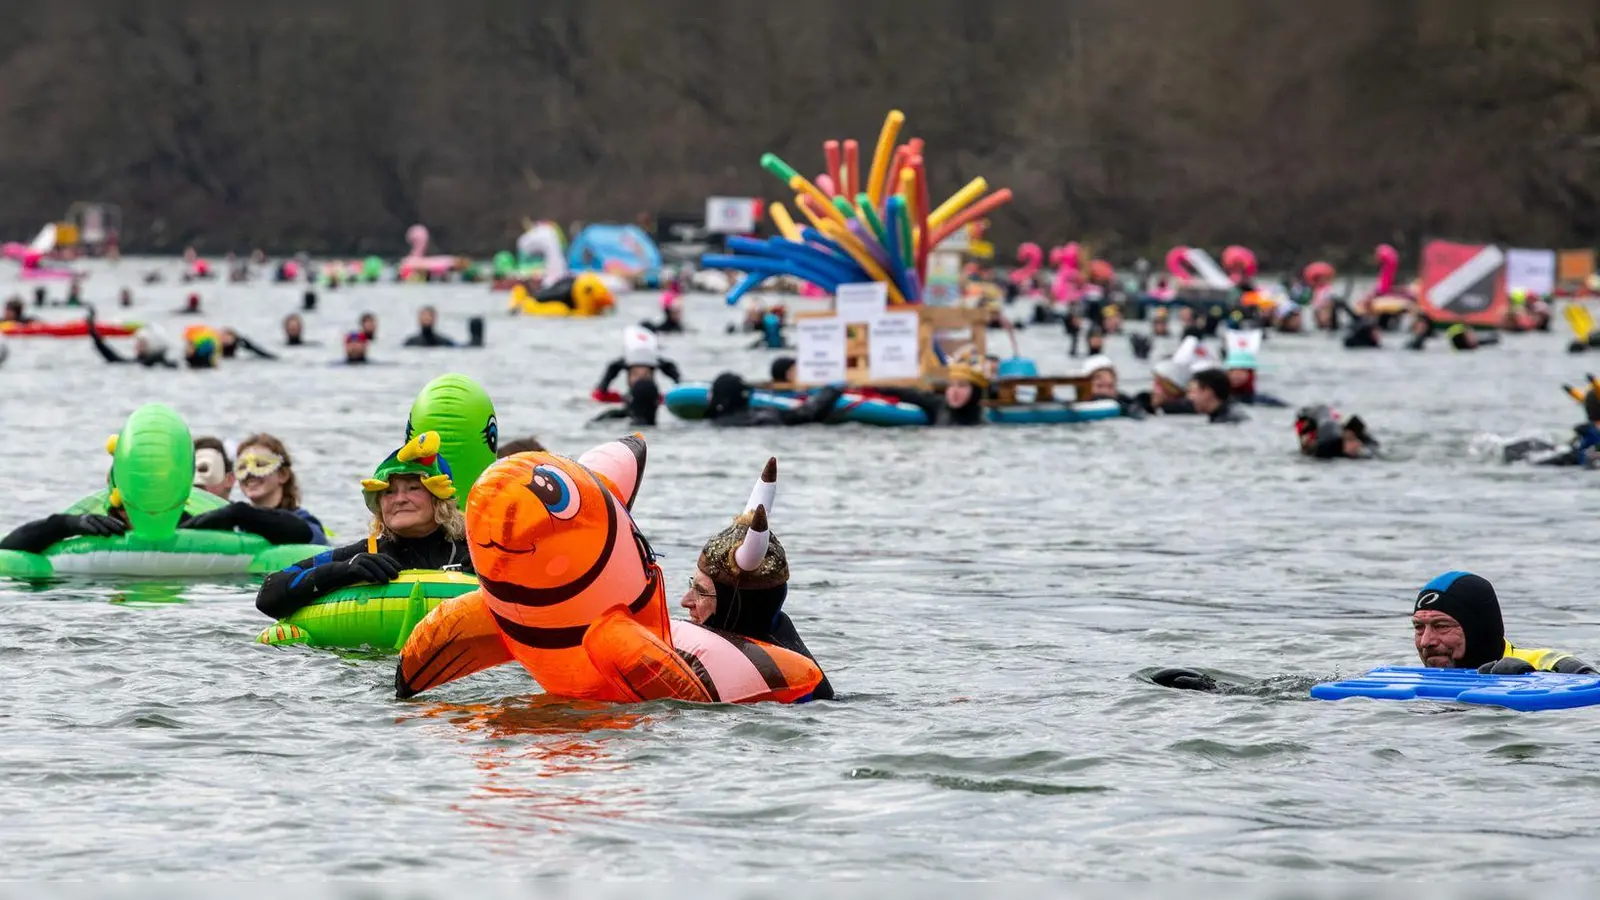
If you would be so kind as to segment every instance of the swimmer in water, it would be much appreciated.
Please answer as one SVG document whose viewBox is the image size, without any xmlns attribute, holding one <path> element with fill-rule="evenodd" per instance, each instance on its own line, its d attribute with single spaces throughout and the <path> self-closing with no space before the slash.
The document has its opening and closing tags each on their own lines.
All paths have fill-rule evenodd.
<svg viewBox="0 0 1600 900">
<path fill-rule="evenodd" d="M 194 476 L 192 486 L 225 500 L 229 499 L 236 482 L 232 461 L 225 446 L 220 439 L 213 436 L 201 436 L 194 439 Z"/>
<path fill-rule="evenodd" d="M 105 362 L 115 364 L 136 363 L 146 368 L 177 368 L 178 364 L 167 357 L 168 349 L 166 340 L 150 326 L 139 328 L 134 334 L 134 356 L 124 357 L 114 350 L 100 333 L 96 325 L 95 307 L 88 305 L 86 321 L 91 342 Z"/>
<path fill-rule="evenodd" d="M 1415 649 L 1423 666 L 1430 668 L 1475 669 L 1482 674 L 1511 675 L 1545 672 L 1568 674 L 1600 674 L 1594 666 L 1567 653 L 1546 649 L 1518 649 L 1505 637 L 1502 613 L 1496 592 L 1486 578 L 1463 571 L 1449 571 L 1424 584 L 1415 597 L 1411 617 Z M 1168 668 L 1153 673 L 1149 678 L 1159 686 L 1210 692 L 1225 692 L 1243 685 L 1220 683 L 1209 675 L 1191 668 Z"/>
<path fill-rule="evenodd" d="M 309 346 L 317 346 L 316 342 L 307 341 L 304 337 L 304 321 L 299 313 L 291 313 L 283 319 L 283 328 L 285 345 L 290 347 Z"/>
<path fill-rule="evenodd" d="M 694 622 L 708 628 L 772 644 L 800 654 L 817 663 L 784 609 L 790 572 L 784 547 L 770 531 L 770 509 L 776 493 L 777 463 L 775 458 L 768 461 L 744 511 L 731 525 L 710 538 L 701 550 L 689 588 L 679 603 Z M 825 674 L 810 699 L 831 700 L 836 696 Z"/>
<path fill-rule="evenodd" d="M 1232 398 L 1229 377 L 1224 371 L 1214 368 L 1208 368 L 1194 372 L 1187 388 L 1187 397 L 1196 412 L 1207 417 L 1211 424 L 1231 424 L 1247 421 L 1249 417 Z"/>
<path fill-rule="evenodd" d="M 658 341 L 654 333 L 641 326 L 630 326 L 624 329 L 624 354 L 608 363 L 600 381 L 591 393 L 591 398 L 599 402 L 626 403 L 626 397 L 611 390 L 612 384 L 625 370 L 630 393 L 639 382 L 648 381 L 654 386 L 655 373 L 659 370 L 676 384 L 681 381 L 680 371 L 674 362 L 660 355 Z M 659 386 L 656 390 L 659 397 Z"/>
<path fill-rule="evenodd" d="M 290 456 L 282 441 L 269 433 L 257 433 L 247 437 L 240 443 L 238 457 L 234 464 L 234 475 L 241 490 L 252 508 L 290 515 L 304 522 L 309 532 L 305 540 L 296 542 L 327 545 L 328 537 L 318 518 L 300 505 L 301 494 Z"/>
<path fill-rule="evenodd" d="M 1322 459 L 1348 458 L 1353 459 L 1370 459 L 1375 457 L 1380 445 L 1377 439 L 1370 435 L 1363 420 L 1358 415 L 1344 420 L 1327 405 L 1305 407 L 1298 411 L 1295 426 L 1302 455 Z"/>
<path fill-rule="evenodd" d="M 192 292 L 187 296 L 185 306 L 175 311 L 175 315 L 198 315 L 202 313 L 200 297 L 197 293 Z"/>
<path fill-rule="evenodd" d="M 221 328 L 219 333 L 222 356 L 230 359 L 235 358 L 242 349 L 261 359 L 276 361 L 279 357 L 265 350 L 246 337 L 231 328 Z"/>
<path fill-rule="evenodd" d="M 345 358 L 344 365 L 364 365 L 369 363 L 367 352 L 369 344 L 369 338 L 365 332 L 357 330 L 349 333 L 346 337 L 344 343 Z"/>
<path fill-rule="evenodd" d="M 1588 375 L 1590 387 L 1586 392 L 1564 384 L 1564 390 L 1584 407 L 1586 420 L 1574 427 L 1574 437 L 1565 448 L 1538 438 L 1515 441 L 1502 449 L 1505 462 L 1528 461 L 1536 465 L 1593 467 L 1600 466 L 1600 380 Z"/>
<path fill-rule="evenodd" d="M 839 386 L 831 385 L 814 391 L 797 407 L 790 409 L 766 407 L 755 408 L 750 405 L 753 388 L 736 373 L 726 372 L 717 376 L 711 384 L 706 417 L 714 425 L 720 427 L 750 427 L 803 425 L 826 421 L 843 393 Z"/>
<path fill-rule="evenodd" d="M 25 304 L 21 296 L 13 296 L 5 301 L 3 321 L 18 324 L 25 324 L 37 321 L 35 317 L 28 316 L 25 312 Z"/>
<path fill-rule="evenodd" d="M 1191 377 L 1189 366 L 1176 359 L 1167 359 L 1156 363 L 1152 368 L 1152 389 L 1134 396 L 1135 403 L 1148 415 L 1183 415 L 1196 413 L 1196 409 L 1186 396 L 1185 388 Z"/>
<path fill-rule="evenodd" d="M 457 570 L 470 574 L 474 572 L 465 537 L 465 522 L 457 503 L 448 463 L 438 454 L 439 438 L 437 432 L 422 432 L 384 459 L 369 478 L 361 482 L 367 507 L 372 512 L 371 537 L 305 559 L 266 577 L 255 600 L 259 612 L 280 620 L 333 590 L 362 583 L 387 584 L 406 569 Z"/>
<path fill-rule="evenodd" d="M 1118 392 L 1118 377 L 1114 364 L 1110 358 L 1104 355 L 1089 357 L 1085 362 L 1084 374 L 1090 379 L 1090 398 L 1096 400 L 1109 399 L 1117 401 L 1123 415 L 1133 418 L 1142 418 L 1147 414 L 1134 398 Z"/>
<path fill-rule="evenodd" d="M 989 394 L 990 380 L 970 347 L 952 356 L 948 365 L 946 387 L 942 393 L 932 393 L 912 388 L 874 386 L 874 392 L 920 407 L 931 426 L 976 426 L 984 423 L 984 401 Z"/>
<path fill-rule="evenodd" d="M 378 330 L 378 322 L 377 317 L 373 314 L 369 312 L 362 314 L 359 320 L 359 329 L 365 336 L 367 343 L 375 342 Z"/>
<path fill-rule="evenodd" d="M 417 318 L 418 326 L 418 332 L 404 340 L 404 346 L 411 347 L 453 347 L 457 346 L 456 342 L 446 336 L 438 334 L 435 330 L 437 319 L 436 309 L 432 306 L 424 306 L 419 310 Z"/>
<path fill-rule="evenodd" d="M 504 458 L 518 453 L 529 452 L 546 452 L 544 445 L 535 436 L 528 436 L 500 444 L 497 453 L 497 459 Z"/>
</svg>

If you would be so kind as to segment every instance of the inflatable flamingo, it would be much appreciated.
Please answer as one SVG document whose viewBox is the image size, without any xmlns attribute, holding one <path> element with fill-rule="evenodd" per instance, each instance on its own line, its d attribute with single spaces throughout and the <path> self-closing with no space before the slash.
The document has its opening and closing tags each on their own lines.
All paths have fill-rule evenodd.
<svg viewBox="0 0 1600 900">
<path fill-rule="evenodd" d="M 1192 280 L 1193 272 L 1187 260 L 1189 250 L 1188 246 L 1179 245 L 1170 249 L 1165 257 L 1165 262 L 1168 272 L 1174 280 L 1174 287 L 1182 286 Z"/>
<path fill-rule="evenodd" d="M 1038 244 L 1029 242 L 1021 245 L 1017 252 L 1017 259 L 1020 264 L 1018 268 L 1013 269 L 1009 275 L 1010 282 L 1021 287 L 1031 287 L 1034 277 L 1041 267 L 1043 260 L 1043 252 Z"/>
<path fill-rule="evenodd" d="M 1395 287 L 1395 280 L 1399 265 L 1399 254 L 1395 248 L 1387 244 L 1379 244 L 1375 251 L 1375 257 L 1379 267 L 1378 279 L 1373 292 L 1374 297 L 1392 294 L 1403 294 L 1407 292 L 1401 290 L 1397 291 Z"/>
<path fill-rule="evenodd" d="M 1050 261 L 1056 268 L 1056 274 L 1051 287 L 1052 298 L 1058 303 L 1072 303 L 1080 298 L 1082 291 L 1082 275 L 1079 270 L 1080 248 L 1075 241 L 1051 250 Z"/>
<path fill-rule="evenodd" d="M 415 224 L 406 230 L 406 240 L 410 248 L 410 253 L 400 261 L 399 273 L 401 278 L 405 279 L 415 272 L 422 272 L 432 276 L 442 276 L 454 269 L 455 259 L 450 256 L 425 256 L 430 239 L 430 232 L 424 225 Z"/>
</svg>

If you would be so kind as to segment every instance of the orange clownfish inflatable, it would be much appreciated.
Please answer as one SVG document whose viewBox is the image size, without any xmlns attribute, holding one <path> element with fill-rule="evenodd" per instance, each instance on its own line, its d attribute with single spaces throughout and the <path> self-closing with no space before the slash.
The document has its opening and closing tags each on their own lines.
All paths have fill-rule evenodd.
<svg viewBox="0 0 1600 900">
<path fill-rule="evenodd" d="M 516 660 L 551 695 L 616 702 L 670 699 L 725 702 L 792 701 L 807 696 L 821 679 L 820 670 L 807 658 L 775 646 L 760 645 L 783 675 L 754 692 L 723 684 L 703 665 L 694 665 L 674 648 L 661 570 L 629 513 L 642 479 L 646 453 L 642 436 L 636 435 L 594 449 L 573 460 L 545 452 L 517 454 L 497 461 L 473 484 L 466 508 L 467 538 L 481 589 L 444 602 L 420 622 L 405 645 L 396 673 L 396 694 L 402 699 L 491 666 Z"/>
</svg>

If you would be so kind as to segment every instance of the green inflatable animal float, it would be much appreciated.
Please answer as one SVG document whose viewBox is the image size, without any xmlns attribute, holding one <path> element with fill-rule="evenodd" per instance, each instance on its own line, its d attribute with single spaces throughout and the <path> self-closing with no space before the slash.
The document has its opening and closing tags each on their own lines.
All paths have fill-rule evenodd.
<svg viewBox="0 0 1600 900">
<path fill-rule="evenodd" d="M 40 553 L 0 550 L 0 576 L 47 578 L 60 574 L 94 574 L 168 577 L 272 572 L 325 548 L 313 545 L 274 545 L 255 534 L 178 528 L 184 514 L 196 515 L 226 506 L 226 501 L 193 488 L 194 452 L 190 431 L 180 414 L 164 404 L 148 404 L 135 411 L 106 446 L 113 458 L 106 489 L 86 497 L 65 511 L 69 514 L 109 514 L 119 509 L 130 525 L 128 533 L 112 537 L 80 536 L 64 539 Z"/>
<path fill-rule="evenodd" d="M 429 431 L 437 432 L 440 437 L 440 453 L 449 464 L 457 489 L 455 497 L 459 506 L 464 509 L 468 493 L 482 472 L 496 461 L 499 442 L 499 431 L 494 406 L 481 385 L 466 375 L 451 373 L 437 377 L 427 384 L 415 399 L 407 421 L 405 438 L 408 442 L 416 434 Z"/>
</svg>

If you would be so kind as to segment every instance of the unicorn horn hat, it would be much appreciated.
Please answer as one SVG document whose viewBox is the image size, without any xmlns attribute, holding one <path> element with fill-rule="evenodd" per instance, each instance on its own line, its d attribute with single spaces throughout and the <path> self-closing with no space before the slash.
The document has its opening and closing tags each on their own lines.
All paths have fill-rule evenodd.
<svg viewBox="0 0 1600 900">
<path fill-rule="evenodd" d="M 715 584 L 753 590 L 772 588 L 788 583 L 789 573 L 785 549 L 770 529 L 770 517 L 777 486 L 777 460 L 771 457 L 764 467 L 743 512 L 726 528 L 711 537 L 702 550 L 697 564 Z"/>
</svg>

